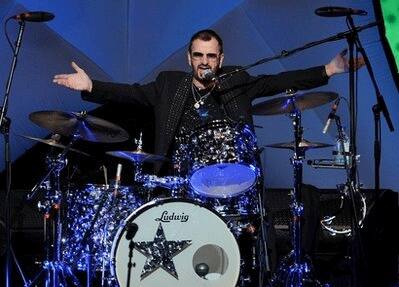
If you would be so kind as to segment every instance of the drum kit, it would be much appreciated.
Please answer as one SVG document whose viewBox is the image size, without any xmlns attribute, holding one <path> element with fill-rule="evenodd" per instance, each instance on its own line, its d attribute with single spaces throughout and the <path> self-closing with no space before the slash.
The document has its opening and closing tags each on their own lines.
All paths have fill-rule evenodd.
<svg viewBox="0 0 399 287">
<path fill-rule="evenodd" d="M 43 178 L 30 192 L 27 199 L 33 199 L 38 192 L 42 192 L 44 200 L 38 205 L 45 218 L 46 256 L 41 272 L 25 286 L 34 286 L 44 277 L 45 286 L 185 286 L 205 286 L 216 287 L 239 286 L 263 286 L 267 284 L 260 274 L 270 271 L 265 236 L 262 193 L 263 187 L 256 137 L 250 125 L 222 120 L 213 121 L 196 129 L 191 133 L 176 138 L 176 149 L 171 160 L 159 155 L 144 152 L 141 136 L 136 140 L 137 150 L 108 151 L 106 154 L 114 158 L 128 160 L 134 164 L 134 186 L 120 186 L 120 164 L 114 184 L 88 184 L 82 188 L 64 187 L 61 183 L 61 172 L 68 163 L 67 155 L 70 151 L 86 157 L 90 155 L 72 147 L 78 141 L 113 143 L 126 141 L 130 136 L 121 127 L 83 112 L 38 111 L 29 115 L 32 122 L 54 133 L 50 140 L 24 136 L 28 139 L 61 149 L 60 154 L 47 156 L 48 170 Z M 306 150 L 332 146 L 304 140 L 301 122 L 301 112 L 335 100 L 338 94 L 324 92 L 298 95 L 292 94 L 253 105 L 253 115 L 267 115 L 288 114 L 293 122 L 294 140 L 290 142 L 273 144 L 267 147 L 293 150 L 291 161 L 294 173 L 292 200 L 292 253 L 285 258 L 271 282 L 272 286 L 304 286 L 283 284 L 312 280 L 311 267 L 301 250 L 301 222 L 304 207 L 301 200 L 302 166 Z M 143 163 L 172 162 L 175 172 L 174 176 L 160 176 L 143 173 Z M 162 189 L 165 196 L 155 196 L 154 189 Z M 70 138 L 66 146 L 60 143 L 61 136 Z"/>
</svg>

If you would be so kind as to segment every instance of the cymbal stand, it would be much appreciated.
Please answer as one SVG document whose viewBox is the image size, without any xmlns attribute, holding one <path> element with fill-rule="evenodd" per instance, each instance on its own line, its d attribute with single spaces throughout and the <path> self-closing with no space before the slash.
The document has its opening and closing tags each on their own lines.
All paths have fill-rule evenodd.
<svg viewBox="0 0 399 287">
<path fill-rule="evenodd" d="M 294 150 L 294 154 L 291 159 L 291 163 L 293 167 L 294 177 L 294 187 L 291 196 L 291 205 L 290 205 L 292 217 L 292 243 L 293 249 L 282 261 L 278 269 L 272 279 L 272 286 L 293 286 L 297 287 L 306 286 L 321 286 L 319 282 L 313 278 L 312 267 L 310 262 L 305 257 L 302 251 L 302 220 L 304 212 L 304 207 L 302 201 L 303 163 L 305 156 L 305 148 L 299 146 L 302 139 L 303 132 L 303 128 L 301 125 L 301 113 L 299 109 L 296 108 L 290 115 L 294 129 L 295 146 Z M 295 97 L 291 98 L 295 107 Z"/>
<path fill-rule="evenodd" d="M 45 176 L 31 191 L 27 198 L 30 201 L 39 190 L 45 193 L 43 202 L 38 202 L 38 208 L 44 215 L 44 223 L 45 251 L 46 257 L 43 263 L 42 270 L 31 280 L 26 283 L 25 287 L 35 286 L 40 277 L 44 274 L 44 279 L 45 287 L 64 287 L 68 285 L 67 278 L 71 279 L 73 285 L 80 286 L 79 281 L 72 272 L 71 269 L 62 262 L 61 254 L 62 224 L 62 209 L 63 193 L 61 189 L 60 178 L 61 172 L 67 164 L 66 154 L 78 137 L 74 136 L 69 145 L 65 148 L 63 152 L 58 155 L 52 157 L 48 155 L 46 162 L 49 167 L 48 173 Z"/>
</svg>

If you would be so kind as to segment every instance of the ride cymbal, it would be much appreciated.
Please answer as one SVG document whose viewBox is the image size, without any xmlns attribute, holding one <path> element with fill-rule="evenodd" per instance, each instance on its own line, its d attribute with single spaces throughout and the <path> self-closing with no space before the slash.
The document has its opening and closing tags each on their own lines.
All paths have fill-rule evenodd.
<svg viewBox="0 0 399 287">
<path fill-rule="evenodd" d="M 54 147 L 64 149 L 68 146 L 66 146 L 58 142 L 58 140 L 54 138 L 48 139 L 43 139 L 29 136 L 23 135 L 17 135 L 37 142 L 38 142 Z M 81 154 L 86 156 L 90 156 L 90 154 L 84 152 L 73 148 L 69 148 L 69 152 L 70 151 Z"/>
<path fill-rule="evenodd" d="M 252 106 L 252 115 L 269 115 L 288 114 L 295 111 L 295 109 L 299 109 L 301 111 L 312 108 L 334 101 L 338 96 L 338 94 L 333 92 L 312 92 L 308 93 L 281 97 L 261 102 Z"/>
<path fill-rule="evenodd" d="M 331 147 L 335 145 L 316 142 L 311 142 L 303 138 L 299 144 L 299 147 L 306 150 L 320 148 Z M 293 140 L 292 142 L 278 143 L 268 145 L 264 145 L 267 147 L 285 149 L 289 149 L 294 150 L 295 148 L 295 143 Z"/>
</svg>

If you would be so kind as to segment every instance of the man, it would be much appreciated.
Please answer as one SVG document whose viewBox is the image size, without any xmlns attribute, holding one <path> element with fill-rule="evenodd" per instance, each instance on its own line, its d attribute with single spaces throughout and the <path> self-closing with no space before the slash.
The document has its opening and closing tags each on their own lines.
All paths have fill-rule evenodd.
<svg viewBox="0 0 399 287">
<path fill-rule="evenodd" d="M 211 30 L 203 30 L 194 34 L 190 41 L 187 56 L 188 63 L 191 67 L 192 73 L 170 71 L 160 73 L 154 82 L 144 85 L 135 84 L 131 85 L 101 82 L 90 79 L 86 72 L 72 61 L 72 66 L 76 73 L 55 75 L 52 82 L 82 92 L 82 99 L 99 103 L 114 102 L 122 104 L 131 103 L 152 108 L 155 118 L 155 153 L 165 156 L 171 155 L 175 135 L 184 132 L 188 133 L 200 125 L 213 120 L 228 118 L 236 121 L 241 120 L 251 125 L 252 119 L 250 112 L 252 99 L 268 96 L 283 92 L 287 89 L 302 90 L 313 88 L 326 84 L 331 76 L 347 71 L 349 64 L 343 53 L 339 54 L 326 65 L 308 69 L 281 73 L 276 75 L 264 75 L 253 77 L 245 72 L 238 73 L 216 84 L 203 74 L 210 71 L 217 75 L 231 70 L 235 67 L 222 68 L 224 57 L 222 40 L 217 33 Z M 355 65 L 357 69 L 363 64 L 360 60 Z"/>
</svg>

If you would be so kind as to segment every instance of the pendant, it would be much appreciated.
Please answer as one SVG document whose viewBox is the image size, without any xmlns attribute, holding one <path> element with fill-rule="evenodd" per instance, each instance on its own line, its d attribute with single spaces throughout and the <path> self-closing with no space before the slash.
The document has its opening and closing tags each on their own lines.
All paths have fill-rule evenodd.
<svg viewBox="0 0 399 287">
<path fill-rule="evenodd" d="M 200 100 L 196 102 L 195 101 L 194 108 L 198 110 L 200 107 L 204 105 L 204 101 L 202 100 Z"/>
<path fill-rule="evenodd" d="M 203 107 L 199 107 L 201 108 L 197 109 L 197 112 L 200 118 L 203 120 L 207 118 L 209 114 L 207 109 Z"/>
</svg>

